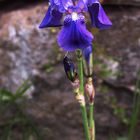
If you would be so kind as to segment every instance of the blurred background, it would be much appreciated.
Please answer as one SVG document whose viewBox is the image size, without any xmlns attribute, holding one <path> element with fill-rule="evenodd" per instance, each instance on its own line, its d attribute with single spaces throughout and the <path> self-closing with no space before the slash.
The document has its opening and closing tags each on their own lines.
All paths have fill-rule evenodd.
<svg viewBox="0 0 140 140">
<path fill-rule="evenodd" d="M 71 86 L 65 75 L 62 63 L 64 52 L 58 47 L 56 39 L 59 28 L 49 28 L 41 30 L 38 27 L 47 10 L 48 4 L 48 0 L 22 0 L 0 0 L 0 140 L 84 140 L 84 137 L 82 125 L 81 114 L 78 103 L 75 101 Z M 133 98 L 136 90 L 140 89 L 139 78 L 138 72 L 140 68 L 140 0 L 104 0 L 104 8 L 113 23 L 112 29 L 99 31 L 93 28 L 92 30 L 88 21 L 89 30 L 95 35 L 94 46 L 94 75 L 93 77 L 96 90 L 95 107 L 95 116 L 97 140 L 126 140 L 125 137 L 128 136 L 128 131 L 130 127 L 130 119 L 133 113 Z M 137 126 L 135 130 L 135 136 L 134 140 L 140 140 L 140 123 L 137 119 Z"/>
</svg>

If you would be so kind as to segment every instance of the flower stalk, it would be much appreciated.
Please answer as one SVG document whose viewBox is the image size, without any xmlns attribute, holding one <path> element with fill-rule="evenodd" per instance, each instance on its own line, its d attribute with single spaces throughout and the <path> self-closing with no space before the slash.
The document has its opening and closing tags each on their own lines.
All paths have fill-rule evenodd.
<svg viewBox="0 0 140 140">
<path fill-rule="evenodd" d="M 90 132 L 91 140 L 95 140 L 95 130 L 94 115 L 94 101 L 95 91 L 92 81 L 92 77 L 88 77 L 87 82 L 85 85 L 85 90 L 89 100 L 89 128 Z"/>
<path fill-rule="evenodd" d="M 83 64 L 82 51 L 81 50 L 77 50 L 76 54 L 77 54 L 78 66 L 79 74 L 80 84 L 79 93 L 80 91 L 80 96 L 84 97 L 84 81 L 83 68 Z M 81 103 L 80 105 L 81 109 L 83 122 L 85 134 L 86 140 L 90 140 L 90 136 L 88 124 L 88 120 L 87 116 L 86 105 L 85 103 Z"/>
<path fill-rule="evenodd" d="M 95 140 L 95 128 L 94 115 L 94 104 L 93 103 L 91 104 L 90 102 L 89 107 L 89 128 L 90 132 L 91 140 Z"/>
</svg>

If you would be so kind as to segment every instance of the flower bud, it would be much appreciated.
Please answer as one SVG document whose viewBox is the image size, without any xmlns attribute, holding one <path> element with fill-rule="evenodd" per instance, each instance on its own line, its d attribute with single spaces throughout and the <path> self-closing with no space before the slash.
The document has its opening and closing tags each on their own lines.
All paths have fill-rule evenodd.
<svg viewBox="0 0 140 140">
<path fill-rule="evenodd" d="M 91 104 L 92 103 L 94 102 L 95 90 L 92 82 L 92 78 L 88 78 L 87 83 L 85 85 L 85 90 Z"/>
<path fill-rule="evenodd" d="M 71 60 L 72 59 L 69 59 L 66 55 L 63 60 L 64 68 L 66 74 L 68 79 L 73 82 L 76 80 L 77 76 L 77 75 L 74 64 L 73 63 Z"/>
<path fill-rule="evenodd" d="M 90 47 L 86 47 L 83 51 L 84 59 L 83 63 L 84 67 L 84 72 L 85 76 L 90 77 L 92 76 L 93 72 L 93 59 L 92 50 L 92 46 L 88 46 Z"/>
</svg>

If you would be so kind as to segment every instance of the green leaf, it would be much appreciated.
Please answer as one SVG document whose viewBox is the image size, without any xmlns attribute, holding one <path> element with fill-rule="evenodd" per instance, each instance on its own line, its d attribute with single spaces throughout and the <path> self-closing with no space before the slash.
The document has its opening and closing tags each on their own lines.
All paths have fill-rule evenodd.
<svg viewBox="0 0 140 140">
<path fill-rule="evenodd" d="M 117 138 L 117 140 L 128 140 L 128 138 L 126 137 L 121 137 Z"/>
<path fill-rule="evenodd" d="M 14 96 L 15 96 L 16 99 L 22 97 L 31 86 L 32 85 L 30 81 L 28 80 L 26 80 L 17 90 Z"/>
<path fill-rule="evenodd" d="M 9 101 L 13 101 L 14 97 L 13 93 L 5 89 L 0 89 L 0 102 Z"/>
</svg>

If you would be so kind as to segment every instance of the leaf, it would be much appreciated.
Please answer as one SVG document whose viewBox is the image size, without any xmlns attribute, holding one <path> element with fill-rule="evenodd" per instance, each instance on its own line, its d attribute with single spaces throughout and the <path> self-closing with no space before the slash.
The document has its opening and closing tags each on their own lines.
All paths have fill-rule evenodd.
<svg viewBox="0 0 140 140">
<path fill-rule="evenodd" d="M 128 140 L 128 138 L 126 137 L 121 137 L 117 138 L 117 140 Z"/>
<path fill-rule="evenodd" d="M 31 86 L 32 85 L 30 81 L 28 80 L 26 80 L 17 90 L 14 96 L 15 96 L 16 99 L 23 96 L 26 92 Z"/>
<path fill-rule="evenodd" d="M 14 97 L 13 93 L 5 89 L 0 89 L 0 102 L 7 101 L 13 101 Z"/>
</svg>

